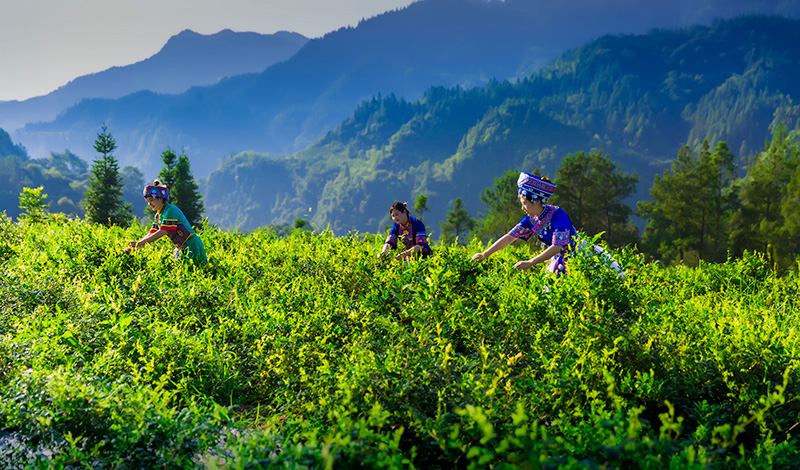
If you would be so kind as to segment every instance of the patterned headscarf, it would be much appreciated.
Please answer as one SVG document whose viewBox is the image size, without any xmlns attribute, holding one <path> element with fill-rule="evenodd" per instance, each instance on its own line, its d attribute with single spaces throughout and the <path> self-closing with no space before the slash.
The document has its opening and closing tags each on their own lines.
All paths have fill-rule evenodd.
<svg viewBox="0 0 800 470">
<path fill-rule="evenodd" d="M 552 196 L 556 188 L 556 184 L 545 180 L 537 176 L 522 172 L 521 172 L 518 179 L 517 184 L 519 188 L 519 194 L 521 194 L 527 198 L 544 202 Z"/>
<path fill-rule="evenodd" d="M 143 192 L 143 197 L 151 196 L 157 198 L 163 198 L 166 202 L 169 198 L 169 193 L 167 187 L 163 186 L 151 185 L 145 185 Z"/>
</svg>

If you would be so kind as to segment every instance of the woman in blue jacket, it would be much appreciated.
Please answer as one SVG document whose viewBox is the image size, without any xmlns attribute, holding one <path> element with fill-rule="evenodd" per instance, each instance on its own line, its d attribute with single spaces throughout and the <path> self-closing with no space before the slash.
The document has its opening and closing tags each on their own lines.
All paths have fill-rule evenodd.
<svg viewBox="0 0 800 470">
<path fill-rule="evenodd" d="M 576 237 L 576 230 L 565 211 L 558 206 L 548 205 L 546 202 L 553 194 L 557 185 L 548 179 L 521 172 L 517 184 L 519 189 L 518 198 L 526 215 L 510 232 L 499 239 L 483 252 L 474 254 L 472 258 L 476 262 L 487 258 L 492 254 L 506 247 L 518 239 L 526 241 L 535 235 L 545 249 L 534 257 L 528 260 L 518 262 L 514 265 L 514 269 L 523 270 L 528 269 L 537 264 L 547 262 L 549 271 L 559 276 L 566 273 L 565 259 L 567 254 L 575 249 Z"/>
<path fill-rule="evenodd" d="M 408 260 L 414 255 L 425 257 L 429 256 L 433 252 L 428 244 L 425 226 L 422 222 L 411 215 L 406 203 L 400 202 L 394 202 L 389 211 L 394 224 L 386 240 L 383 248 L 378 257 L 388 254 L 390 250 L 397 248 L 399 241 L 405 249 L 394 257 L 398 260 Z"/>
</svg>

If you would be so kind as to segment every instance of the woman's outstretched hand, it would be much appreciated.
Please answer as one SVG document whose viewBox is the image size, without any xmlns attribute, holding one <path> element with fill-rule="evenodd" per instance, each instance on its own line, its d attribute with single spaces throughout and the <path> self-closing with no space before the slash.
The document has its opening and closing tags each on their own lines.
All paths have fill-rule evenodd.
<svg viewBox="0 0 800 470">
<path fill-rule="evenodd" d="M 483 260 L 487 258 L 487 256 L 482 252 L 481 252 L 474 254 L 471 258 L 473 262 L 478 262 Z"/>
<path fill-rule="evenodd" d="M 533 261 L 527 260 L 526 261 L 522 261 L 518 262 L 514 265 L 514 269 L 521 270 L 526 270 L 530 268 L 535 264 Z"/>
<path fill-rule="evenodd" d="M 127 253 L 131 253 L 134 249 L 135 250 L 139 248 L 139 241 L 135 240 L 129 242 L 129 246 L 125 247 L 123 251 Z"/>
</svg>

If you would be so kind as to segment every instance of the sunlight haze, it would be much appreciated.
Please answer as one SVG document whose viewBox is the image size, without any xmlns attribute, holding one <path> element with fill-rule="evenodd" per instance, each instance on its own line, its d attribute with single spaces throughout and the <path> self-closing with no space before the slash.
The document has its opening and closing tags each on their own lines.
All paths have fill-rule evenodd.
<svg viewBox="0 0 800 470">
<path fill-rule="evenodd" d="M 0 18 L 0 41 L 3 45 L 5 66 L 0 78 L 0 100 L 22 100 L 48 93 L 80 76 L 102 71 L 111 67 L 128 65 L 145 59 L 157 53 L 171 37 L 186 29 L 202 34 L 212 34 L 225 29 L 271 34 L 280 31 L 292 31 L 313 39 L 345 26 L 356 26 L 360 20 L 412 4 L 413 0 L 116 0 L 3 0 Z"/>
</svg>

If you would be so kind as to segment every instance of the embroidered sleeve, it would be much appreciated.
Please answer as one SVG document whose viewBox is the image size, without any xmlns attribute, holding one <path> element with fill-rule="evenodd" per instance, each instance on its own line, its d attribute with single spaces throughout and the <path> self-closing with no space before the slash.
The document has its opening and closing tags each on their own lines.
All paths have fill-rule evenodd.
<svg viewBox="0 0 800 470">
<path fill-rule="evenodd" d="M 554 231 L 553 234 L 552 245 L 561 246 L 565 246 L 569 245 L 570 241 L 570 230 L 564 231 Z"/>
<path fill-rule="evenodd" d="M 552 224 L 553 228 L 552 245 L 562 246 L 566 246 L 570 244 L 570 238 L 572 230 L 572 224 L 566 212 L 559 208 L 556 208 L 553 215 Z"/>
<path fill-rule="evenodd" d="M 395 223 L 389 233 L 384 243 L 390 245 L 394 250 L 397 246 L 398 234 L 398 225 L 399 224 Z"/>
<path fill-rule="evenodd" d="M 426 229 L 424 225 L 421 221 L 417 220 L 414 222 L 415 228 L 414 226 L 415 232 L 415 238 L 414 243 L 423 247 L 428 248 Z"/>
<path fill-rule="evenodd" d="M 521 220 L 509 233 L 512 237 L 520 239 L 524 241 L 528 241 L 534 234 L 530 218 L 527 216 Z"/>
</svg>

